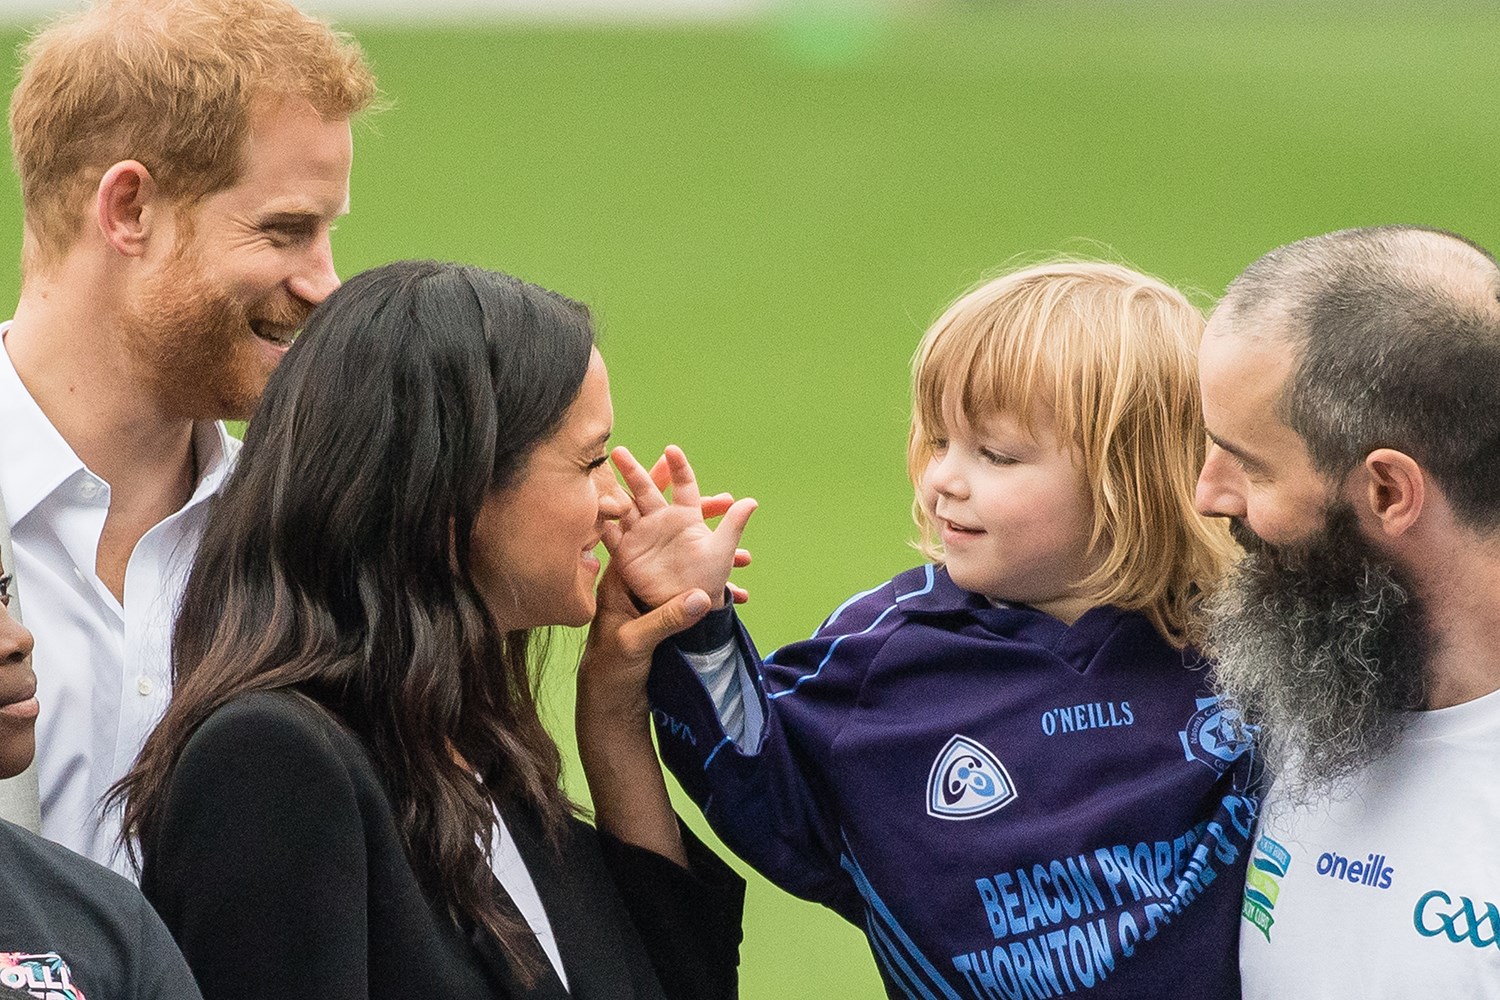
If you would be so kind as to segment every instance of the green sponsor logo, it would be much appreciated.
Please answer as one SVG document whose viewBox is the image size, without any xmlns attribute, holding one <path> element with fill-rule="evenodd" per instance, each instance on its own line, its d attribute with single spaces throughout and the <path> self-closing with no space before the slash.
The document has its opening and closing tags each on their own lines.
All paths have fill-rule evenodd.
<svg viewBox="0 0 1500 1000">
<path fill-rule="evenodd" d="M 1247 871 L 1242 908 L 1242 917 L 1260 931 L 1269 943 L 1271 927 L 1275 921 L 1272 912 L 1279 897 L 1279 878 L 1284 877 L 1291 863 L 1291 853 L 1282 845 L 1268 836 L 1260 836 L 1255 846 L 1255 854 Z"/>
<path fill-rule="evenodd" d="M 1279 883 L 1265 870 L 1253 866 L 1248 869 L 1246 881 L 1247 889 L 1255 889 L 1264 899 L 1266 907 L 1274 907 L 1279 895 Z"/>
<path fill-rule="evenodd" d="M 1261 931 L 1268 942 L 1270 939 L 1270 928 L 1274 922 L 1274 918 L 1271 913 L 1257 902 L 1247 898 L 1242 903 L 1242 917 Z"/>
</svg>

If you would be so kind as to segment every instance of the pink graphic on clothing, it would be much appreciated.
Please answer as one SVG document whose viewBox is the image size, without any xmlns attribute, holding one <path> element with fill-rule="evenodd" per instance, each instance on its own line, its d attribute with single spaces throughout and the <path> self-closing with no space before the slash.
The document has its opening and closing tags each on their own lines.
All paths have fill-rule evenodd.
<svg viewBox="0 0 1500 1000">
<path fill-rule="evenodd" d="M 72 972 L 60 955 L 54 952 L 33 954 L 0 952 L 0 984 L 30 995 L 38 1000 L 86 1000 L 84 994 L 73 982 Z"/>
</svg>

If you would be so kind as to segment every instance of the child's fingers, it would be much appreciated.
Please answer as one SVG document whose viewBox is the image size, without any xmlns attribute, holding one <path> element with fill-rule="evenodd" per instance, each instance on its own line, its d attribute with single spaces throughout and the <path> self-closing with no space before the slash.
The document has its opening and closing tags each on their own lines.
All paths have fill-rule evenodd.
<svg viewBox="0 0 1500 1000">
<path fill-rule="evenodd" d="M 727 511 L 734 501 L 733 495 L 727 492 L 723 492 L 710 497 L 702 498 L 700 505 L 702 517 L 706 520 L 721 516 Z"/>
<path fill-rule="evenodd" d="M 659 490 L 664 493 L 671 484 L 671 472 L 665 454 L 658 458 L 649 471 L 650 478 Z"/>
<path fill-rule="evenodd" d="M 758 502 L 752 498 L 744 498 L 735 502 L 725 514 L 719 526 L 714 533 L 717 538 L 723 538 L 736 547 L 751 516 L 758 507 Z M 738 559 L 738 548 L 736 548 L 736 559 Z"/>
<path fill-rule="evenodd" d="M 751 554 L 748 549 L 740 548 L 736 548 L 732 565 L 736 568 L 742 568 L 751 564 L 752 558 Z"/>
<path fill-rule="evenodd" d="M 633 499 L 636 510 L 643 515 L 648 514 L 665 507 L 666 501 L 661 492 L 653 482 L 649 473 L 624 446 L 619 446 L 611 451 L 611 458 Z"/>
<path fill-rule="evenodd" d="M 701 501 L 695 475 L 682 449 L 675 445 L 669 445 L 665 450 L 665 457 L 671 472 L 671 482 L 673 494 L 673 503 L 690 507 L 696 510 L 700 509 Z"/>
<path fill-rule="evenodd" d="M 733 603 L 737 605 L 747 603 L 749 599 L 749 594 L 747 590 L 732 583 L 726 584 L 730 593 Z"/>
</svg>

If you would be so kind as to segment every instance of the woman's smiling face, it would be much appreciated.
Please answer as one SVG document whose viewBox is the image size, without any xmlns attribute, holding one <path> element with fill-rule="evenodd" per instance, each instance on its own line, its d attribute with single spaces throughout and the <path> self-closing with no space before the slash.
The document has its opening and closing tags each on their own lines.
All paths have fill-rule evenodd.
<svg viewBox="0 0 1500 1000">
<path fill-rule="evenodd" d="M 604 522 L 622 516 L 628 501 L 606 460 L 613 417 L 606 366 L 596 349 L 592 356 L 579 392 L 556 431 L 532 450 L 515 484 L 491 495 L 481 508 L 472 537 L 472 573 L 496 627 L 506 631 L 550 625 L 582 626 L 592 620 L 595 608 L 595 587 L 601 563 L 595 554 Z"/>
</svg>

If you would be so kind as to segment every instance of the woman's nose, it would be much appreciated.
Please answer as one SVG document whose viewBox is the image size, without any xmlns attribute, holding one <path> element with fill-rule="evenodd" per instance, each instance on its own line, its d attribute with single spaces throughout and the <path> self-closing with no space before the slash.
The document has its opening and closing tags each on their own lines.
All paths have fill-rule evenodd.
<svg viewBox="0 0 1500 1000">
<path fill-rule="evenodd" d="M 631 502 L 630 498 L 616 478 L 610 464 L 605 464 L 595 471 L 598 481 L 600 517 L 606 520 L 615 520 L 624 516 Z"/>
</svg>

